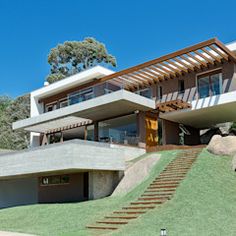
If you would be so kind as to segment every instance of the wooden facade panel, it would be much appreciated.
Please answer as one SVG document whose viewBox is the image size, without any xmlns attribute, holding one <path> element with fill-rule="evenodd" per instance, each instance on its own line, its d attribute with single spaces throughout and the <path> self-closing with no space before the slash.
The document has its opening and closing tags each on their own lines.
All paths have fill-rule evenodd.
<svg viewBox="0 0 236 236">
<path fill-rule="evenodd" d="M 146 145 L 147 149 L 149 147 L 157 146 L 158 142 L 158 122 L 157 115 L 146 114 L 145 118 L 146 136 Z"/>
</svg>

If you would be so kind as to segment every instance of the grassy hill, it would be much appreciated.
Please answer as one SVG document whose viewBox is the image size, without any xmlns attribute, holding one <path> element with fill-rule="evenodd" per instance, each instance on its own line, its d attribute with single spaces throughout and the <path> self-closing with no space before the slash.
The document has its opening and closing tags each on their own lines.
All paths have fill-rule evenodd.
<svg viewBox="0 0 236 236">
<path fill-rule="evenodd" d="M 163 205 L 141 216 L 127 225 L 123 227 L 119 231 L 115 231 L 110 235 L 132 235 L 130 236 L 145 235 L 153 236 L 159 235 L 161 228 L 166 228 L 169 235 L 179 235 L 183 236 L 196 235 L 235 235 L 236 229 L 235 221 L 236 217 L 236 175 L 231 168 L 231 158 L 214 156 L 204 150 L 185 179 L 178 188 L 174 198 Z M 62 235 L 66 236 L 85 235 L 90 235 L 91 231 L 85 230 L 85 225 L 92 223 L 129 202 L 137 198 L 154 178 L 175 156 L 178 151 L 168 151 L 163 153 L 162 158 L 153 169 L 150 174 L 149 178 L 127 195 L 118 197 L 110 197 L 100 200 L 71 204 L 49 204 L 18 207 L 0 210 L 0 230 L 5 230 L 32 233 L 40 235 Z"/>
</svg>

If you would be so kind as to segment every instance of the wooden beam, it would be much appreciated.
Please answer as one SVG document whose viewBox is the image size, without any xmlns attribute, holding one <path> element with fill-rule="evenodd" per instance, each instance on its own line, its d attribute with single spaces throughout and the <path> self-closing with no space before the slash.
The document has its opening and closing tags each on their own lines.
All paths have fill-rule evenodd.
<svg viewBox="0 0 236 236">
<path fill-rule="evenodd" d="M 175 63 L 169 60 L 170 61 L 165 61 L 168 63 L 168 64 L 165 63 L 163 63 L 166 67 L 171 68 L 173 69 L 171 70 L 173 70 L 180 75 L 183 75 L 183 68 Z M 169 66 L 172 65 L 175 67 L 173 67 Z M 170 64 L 171 65 L 167 65 L 169 64 Z"/>
<path fill-rule="evenodd" d="M 180 74 L 182 75 L 183 73 L 183 71 L 187 73 L 188 71 L 188 70 L 184 68 L 186 67 L 183 67 L 179 65 L 178 66 L 175 62 L 168 60 L 170 61 L 165 61 L 167 62 L 171 65 L 172 65 L 178 69 Z"/>
<path fill-rule="evenodd" d="M 218 47 L 224 52 L 229 55 L 230 59 L 236 63 L 236 57 L 232 51 L 228 49 L 225 45 L 216 38 L 215 39 L 214 41 L 216 42 L 214 44 Z"/>
<path fill-rule="evenodd" d="M 123 77 L 128 79 L 132 78 L 137 82 L 138 86 L 137 88 L 139 88 L 139 86 L 145 84 L 147 86 L 151 85 L 146 81 L 138 77 L 133 74 L 128 74 L 130 75 L 123 75 Z"/>
<path fill-rule="evenodd" d="M 159 82 L 159 80 L 158 75 L 153 73 L 149 72 L 148 73 L 143 70 L 140 72 L 140 76 L 141 74 L 141 73 L 151 78 L 152 78 L 152 84 L 154 79 L 154 82 Z"/>
<path fill-rule="evenodd" d="M 204 54 L 197 51 L 195 51 L 193 52 L 202 58 L 207 62 L 212 64 L 213 65 L 214 65 L 214 61 L 211 59 L 205 56 Z"/>
<path fill-rule="evenodd" d="M 153 84 L 154 80 L 153 82 L 154 79 L 156 80 L 156 78 L 154 78 L 153 77 L 149 75 L 145 75 L 145 73 L 140 71 L 139 70 L 136 74 L 135 72 L 135 75 L 141 78 L 146 80 L 146 82 L 147 80 L 150 85 Z"/>
<path fill-rule="evenodd" d="M 188 62 L 195 67 L 198 67 L 196 68 L 201 69 L 201 66 L 197 63 L 191 60 L 187 57 L 185 55 L 181 55 L 180 58 L 183 59 L 183 60 Z"/>
<path fill-rule="evenodd" d="M 223 58 L 228 61 L 229 59 L 227 54 L 223 53 L 220 51 L 218 51 L 220 50 L 212 45 L 207 46 L 210 48 Z"/>
<path fill-rule="evenodd" d="M 155 68 L 156 67 L 165 72 L 169 75 L 174 76 L 172 77 L 176 77 L 176 74 L 169 70 L 168 70 L 162 66 L 161 67 L 161 63 L 157 64 L 155 64 Z"/>
<path fill-rule="evenodd" d="M 220 63 L 221 63 L 221 58 L 217 56 L 216 56 L 204 48 L 201 49 L 201 50 L 217 61 Z"/>
<path fill-rule="evenodd" d="M 169 74 L 170 72 L 172 74 L 173 72 L 174 77 L 177 77 L 178 75 L 182 75 L 181 71 L 180 73 L 178 69 L 174 68 L 163 62 L 160 62 L 162 63 L 158 63 L 163 67 L 165 67 L 169 69 L 170 70 Z"/>
<path fill-rule="evenodd" d="M 157 74 L 151 71 L 147 68 L 143 68 L 145 69 L 142 69 L 142 71 L 145 75 L 150 76 L 150 74 L 154 76 L 152 78 L 155 80 L 154 78 L 156 78 L 156 82 L 160 82 L 160 79 L 163 80 L 165 79 L 164 76 L 160 75 L 162 74 Z"/>
<path fill-rule="evenodd" d="M 200 65 L 205 65 L 203 66 L 207 67 L 207 63 L 206 63 L 203 61 L 199 59 L 195 56 L 191 55 L 193 54 L 187 53 L 187 55 L 196 61 L 199 62 Z"/>
<path fill-rule="evenodd" d="M 165 102 L 159 103 L 156 105 L 156 110 L 162 112 L 167 112 L 177 110 L 188 108 L 192 107 L 190 106 L 192 105 L 188 103 L 183 101 L 184 100 L 176 99 L 178 100 L 173 100 Z"/>
<path fill-rule="evenodd" d="M 151 69 L 161 74 L 169 79 L 171 79 L 171 78 L 170 74 L 165 72 L 166 71 L 161 70 L 155 66 L 153 65 L 152 64 Z"/>
<path fill-rule="evenodd" d="M 184 62 L 178 59 L 179 58 L 175 58 L 172 60 L 174 60 L 180 64 L 183 65 L 182 70 L 187 73 L 188 73 L 188 69 L 193 70 L 195 69 L 189 65 L 188 65 Z"/>
</svg>

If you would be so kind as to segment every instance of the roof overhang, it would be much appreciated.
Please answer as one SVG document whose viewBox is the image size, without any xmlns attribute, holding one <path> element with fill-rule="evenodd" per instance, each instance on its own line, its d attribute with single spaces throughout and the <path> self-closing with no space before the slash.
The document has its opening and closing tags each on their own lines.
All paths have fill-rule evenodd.
<svg viewBox="0 0 236 236">
<path fill-rule="evenodd" d="M 65 89 L 69 89 L 74 87 L 83 85 L 90 82 L 95 82 L 99 80 L 101 78 L 105 76 L 110 75 L 114 73 L 112 70 L 105 68 L 101 66 L 96 66 L 94 67 L 86 70 L 61 80 L 53 83 L 49 85 L 36 90 L 32 92 L 31 91 L 31 96 L 35 98 L 42 99 L 49 96 L 59 93 L 65 90 Z"/>
</svg>

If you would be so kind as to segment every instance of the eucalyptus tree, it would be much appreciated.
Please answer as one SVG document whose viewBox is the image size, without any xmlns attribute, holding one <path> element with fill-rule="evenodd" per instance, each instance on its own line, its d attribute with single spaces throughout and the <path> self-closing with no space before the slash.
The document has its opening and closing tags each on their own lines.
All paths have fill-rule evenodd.
<svg viewBox="0 0 236 236">
<path fill-rule="evenodd" d="M 114 67 L 116 66 L 116 59 L 113 55 L 109 54 L 104 44 L 100 42 L 93 38 L 89 37 L 84 39 L 83 41 L 67 41 L 62 44 L 57 45 L 55 48 L 52 48 L 48 56 L 48 62 L 51 66 L 50 73 L 47 78 L 47 81 L 50 83 L 57 81 L 74 74 L 92 67 L 99 64 L 108 64 Z"/>
</svg>

